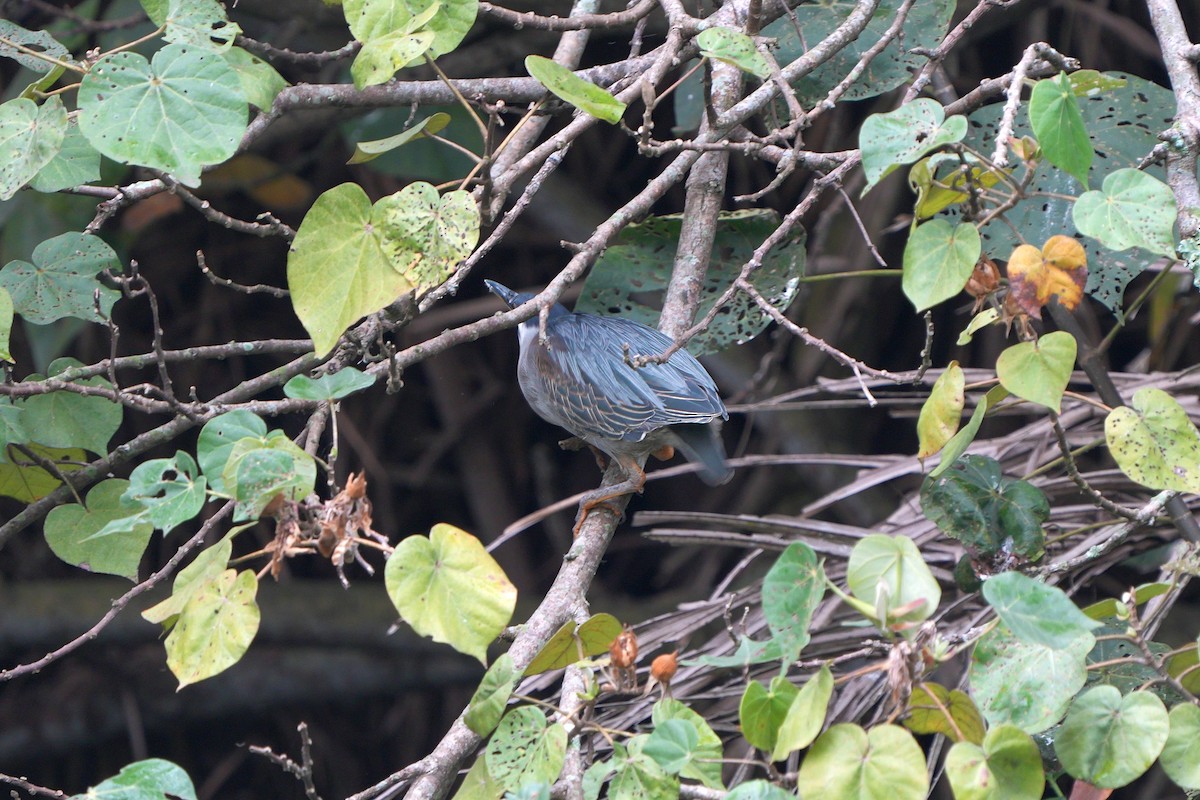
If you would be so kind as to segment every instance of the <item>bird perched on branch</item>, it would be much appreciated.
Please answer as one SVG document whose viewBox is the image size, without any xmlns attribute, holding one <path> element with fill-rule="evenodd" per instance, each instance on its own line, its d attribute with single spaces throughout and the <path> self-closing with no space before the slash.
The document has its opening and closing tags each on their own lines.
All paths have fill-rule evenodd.
<svg viewBox="0 0 1200 800">
<path fill-rule="evenodd" d="M 719 435 L 720 423 L 729 416 L 710 375 L 690 353 L 680 349 L 663 362 L 635 366 L 634 357 L 660 355 L 672 345 L 672 339 L 659 331 L 628 319 L 571 312 L 557 303 L 549 311 L 544 340 L 540 337 L 537 315 L 518 326 L 520 349 L 517 380 L 530 406 L 542 419 L 561 427 L 618 463 L 627 480 L 591 492 L 582 499 L 574 530 L 576 536 L 591 509 L 621 495 L 642 491 L 646 478 L 642 465 L 650 454 L 669 459 L 676 448 L 700 468 L 699 475 L 709 486 L 724 483 L 732 476 Z M 513 309 L 534 297 L 488 280 L 485 285 Z"/>
</svg>

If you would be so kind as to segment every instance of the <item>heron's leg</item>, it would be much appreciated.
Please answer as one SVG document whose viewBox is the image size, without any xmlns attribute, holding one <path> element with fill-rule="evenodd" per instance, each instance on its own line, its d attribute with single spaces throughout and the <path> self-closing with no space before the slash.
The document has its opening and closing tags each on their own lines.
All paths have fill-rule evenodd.
<svg viewBox="0 0 1200 800">
<path fill-rule="evenodd" d="M 598 467 L 602 472 L 607 469 L 609 458 L 604 452 L 589 443 L 578 437 L 572 437 L 559 442 L 560 449 L 571 451 L 577 451 L 586 447 L 591 451 L 596 460 Z"/>
<path fill-rule="evenodd" d="M 636 460 L 629 458 L 622 458 L 619 463 L 629 477 L 623 482 L 599 488 L 587 493 L 582 497 L 573 530 L 574 537 L 578 536 L 584 522 L 591 511 L 600 506 L 604 506 L 620 520 L 624 513 L 614 507 L 609 501 L 624 495 L 642 492 L 646 479 L 645 473 Z"/>
</svg>

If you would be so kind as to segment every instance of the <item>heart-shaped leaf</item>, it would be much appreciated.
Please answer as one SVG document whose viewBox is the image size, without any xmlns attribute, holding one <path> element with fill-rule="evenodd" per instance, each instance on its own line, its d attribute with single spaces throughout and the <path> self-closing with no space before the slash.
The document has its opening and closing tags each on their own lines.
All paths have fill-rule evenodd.
<svg viewBox="0 0 1200 800">
<path fill-rule="evenodd" d="M 923 751 L 910 732 L 896 725 L 886 724 L 874 726 L 869 732 L 857 725 L 842 723 L 833 726 L 818 738 L 806 755 L 797 775 L 797 787 L 804 798 L 888 798 L 892 800 L 924 800 L 930 788 Z"/>
<path fill-rule="evenodd" d="M 375 378 L 353 367 L 346 367 L 335 373 L 326 374 L 314 379 L 304 375 L 298 375 L 289 380 L 283 387 L 284 394 L 289 397 L 299 399 L 328 402 L 335 401 L 372 386 L 375 382 Z"/>
<path fill-rule="evenodd" d="M 1072 213 L 1075 224 L 1080 232 L 1097 240 L 1107 247 L 1119 251 L 1134 247 L 1140 247 L 1152 253 L 1173 257 L 1175 252 L 1173 229 L 1177 213 L 1174 196 L 1169 186 L 1150 175 L 1132 168 L 1124 168 L 1111 173 L 1103 181 L 1101 191 L 1087 191 L 1076 200 Z"/>
<path fill-rule="evenodd" d="M 235 153 L 247 123 L 248 107 L 238 74 L 220 54 L 171 43 L 155 53 L 151 62 L 135 52 L 119 52 L 102 57 L 84 76 L 79 90 L 80 128 L 87 140 L 101 153 L 121 163 L 136 164 L 171 172 L 186 186 L 198 186 L 202 167 L 226 161 Z M 138 136 L 130 135 L 130 130 L 142 132 Z"/>
<path fill-rule="evenodd" d="M 500 634 L 510 619 L 515 607 L 516 590 L 476 537 L 451 525 L 439 524 L 433 527 L 429 537 L 415 535 L 402 540 L 388 559 L 385 574 L 386 591 L 402 617 L 419 635 L 430 636 L 486 663 L 486 647 Z"/>
<path fill-rule="evenodd" d="M 1073 335 L 1063 331 L 1056 331 L 1040 337 L 1036 342 L 1022 342 L 1005 349 L 997 359 L 996 372 L 1002 386 L 1014 395 L 1059 413 L 1062 398 L 1070 378 L 1075 361 L 1077 346 Z"/>
<path fill-rule="evenodd" d="M 864 193 L 900 165 L 912 163 L 943 146 L 962 140 L 967 130 L 967 118 L 958 114 L 946 119 L 944 110 L 940 103 L 930 98 L 919 98 L 891 112 L 871 115 L 863 124 L 859 138 L 862 155 L 862 165 L 867 178 Z"/>
<path fill-rule="evenodd" d="M 1053 296 L 1067 309 L 1074 310 L 1081 300 L 1087 279 L 1086 252 L 1078 240 L 1067 236 L 1056 235 L 1048 239 L 1040 251 L 1031 245 L 1020 245 L 1013 252 L 1006 267 L 1010 283 L 1010 295 L 1020 310 L 1036 319 L 1041 319 L 1041 309 Z"/>
<path fill-rule="evenodd" d="M 977 229 L 970 223 L 953 224 L 945 219 L 935 219 L 918 226 L 910 235 L 905 247 L 903 259 L 902 290 L 919 312 L 923 311 L 961 292 L 970 278 L 981 253 L 981 242 Z"/>
<path fill-rule="evenodd" d="M 1000 725 L 989 730 L 981 745 L 968 742 L 955 743 L 947 755 L 945 769 L 955 797 L 959 800 L 1040 800 L 1043 796 L 1045 781 L 1042 759 L 1036 743 L 1028 734 L 1011 725 Z"/>
<path fill-rule="evenodd" d="M 1055 739 L 1055 752 L 1067 773 L 1101 788 L 1117 788 L 1128 784 L 1145 773 L 1158 757 L 1168 738 L 1170 727 L 1168 713 L 1161 700 L 1153 692 L 1135 691 L 1123 696 L 1115 686 L 1101 685 L 1092 688 L 1075 699 Z"/>
<path fill-rule="evenodd" d="M 1108 447 L 1121 470 L 1132 479 L 1150 488 L 1200 493 L 1200 434 L 1184 409 L 1167 393 L 1154 387 L 1145 387 L 1135 392 L 1130 406 L 1113 409 L 1105 420 L 1105 431 Z"/>
<path fill-rule="evenodd" d="M 59 151 L 67 132 L 67 111 L 56 94 L 39 106 L 29 99 L 17 98 L 0 104 L 0 200 L 8 200 L 23 186 L 32 180 L 42 168 L 51 162 Z"/>
<path fill-rule="evenodd" d="M 130 482 L 119 479 L 109 479 L 98 484 L 87 494 L 86 507 L 76 504 L 69 504 L 56 507 L 48 514 L 44 526 L 46 539 L 52 551 L 64 561 L 88 571 L 121 576 L 136 581 L 139 564 L 153 532 L 153 525 L 147 522 L 136 525 L 130 530 L 101 535 L 102 530 L 112 521 L 137 515 L 141 506 L 121 499 Z"/>
<path fill-rule="evenodd" d="M 104 269 L 121 269 L 116 254 L 109 245 L 98 237 L 84 233 L 68 232 L 40 242 L 34 250 L 31 263 L 17 260 L 9 262 L 0 272 L 0 285 L 10 292 L 15 312 L 31 323 L 43 325 L 65 317 L 72 317 L 100 323 L 109 315 L 121 292 L 100 283 L 97 277 Z"/>
<path fill-rule="evenodd" d="M 1060 72 L 1058 76 L 1038 81 L 1031 92 L 1028 108 L 1030 122 L 1041 149 L 1051 163 L 1073 176 L 1086 188 L 1088 171 L 1093 157 L 1093 151 L 1073 86 L 1065 73 Z"/>
<path fill-rule="evenodd" d="M 765 80 L 771 73 L 771 65 L 763 55 L 758 51 L 752 38 L 741 31 L 726 27 L 716 26 L 700 31 L 695 40 L 704 56 L 725 62 Z"/>
</svg>

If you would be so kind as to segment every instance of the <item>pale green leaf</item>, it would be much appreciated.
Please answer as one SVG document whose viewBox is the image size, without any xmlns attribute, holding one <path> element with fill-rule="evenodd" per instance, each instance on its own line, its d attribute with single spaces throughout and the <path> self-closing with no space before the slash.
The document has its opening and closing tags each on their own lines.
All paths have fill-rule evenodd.
<svg viewBox="0 0 1200 800">
<path fill-rule="evenodd" d="M 1124 168 L 1111 173 L 1103 181 L 1101 190 L 1087 191 L 1076 200 L 1072 213 L 1075 224 L 1080 232 L 1097 240 L 1106 247 L 1119 251 L 1134 247 L 1140 247 L 1154 254 L 1175 257 L 1173 229 L 1177 213 L 1173 192 L 1166 184 L 1150 175 L 1132 168 Z"/>
<path fill-rule="evenodd" d="M 100 323 L 110 315 L 113 306 L 122 293 L 99 282 L 98 274 L 106 269 L 121 269 L 116 254 L 108 244 L 98 237 L 84 233 L 68 232 L 40 242 L 32 253 L 32 263 L 18 260 L 10 261 L 0 272 L 0 285 L 10 293 L 15 312 L 28 321 L 42 326 L 67 316 Z"/>
<path fill-rule="evenodd" d="M 89 789 L 86 794 L 74 795 L 70 800 L 166 800 L 170 799 L 187 800 L 197 800 L 195 788 L 187 773 L 178 765 L 162 759 L 153 758 L 135 762 L 122 768 L 118 774 Z"/>
<path fill-rule="evenodd" d="M 967 117 L 955 115 L 947 119 L 940 103 L 930 98 L 919 98 L 891 112 L 871 115 L 863 124 L 859 138 L 863 167 L 867 180 L 864 192 L 901 165 L 915 162 L 927 154 L 947 145 L 962 140 L 967 130 Z"/>
<path fill-rule="evenodd" d="M 941 599 L 941 589 L 917 547 L 909 537 L 901 535 L 870 534 L 859 541 L 852 549 L 847 568 L 847 582 L 851 592 L 858 599 L 868 604 L 876 604 L 881 592 L 886 592 L 885 606 L 888 619 L 880 622 L 890 621 L 894 618 L 905 621 L 923 621 L 936 611 Z"/>
<path fill-rule="evenodd" d="M 289 380 L 283 387 L 284 394 L 289 397 L 298 399 L 328 402 L 335 401 L 372 386 L 376 382 L 374 377 L 353 367 L 346 367 L 334 373 L 322 375 L 318 378 L 314 379 L 304 375 L 298 375 Z"/>
<path fill-rule="evenodd" d="M 0 200 L 8 200 L 22 187 L 33 179 L 41 169 L 52 161 L 62 145 L 67 133 L 67 111 L 56 94 L 39 106 L 29 99 L 17 98 L 0 104 Z"/>
<path fill-rule="evenodd" d="M 385 574 L 386 591 L 403 619 L 420 635 L 430 637 L 485 662 L 487 646 L 501 633 L 510 620 L 515 607 L 516 590 L 477 538 L 447 523 L 433 526 L 429 537 L 415 535 L 402 540 L 388 559 Z"/>
<path fill-rule="evenodd" d="M 700 49 L 702 55 L 730 64 L 761 79 L 765 79 L 770 75 L 772 68 L 767 59 L 758 51 L 752 38 L 741 31 L 721 26 L 716 26 L 700 31 L 695 40 Z"/>
<path fill-rule="evenodd" d="M 965 380 L 963 372 L 957 361 L 952 361 L 934 383 L 930 395 L 922 406 L 918 419 L 917 428 L 919 443 L 918 458 L 922 460 L 938 452 L 957 432 L 965 402 Z"/>
<path fill-rule="evenodd" d="M 228 51 L 237 35 L 241 33 L 240 26 L 229 21 L 224 8 L 217 0 L 170 0 L 165 19 L 166 28 L 163 37 L 167 42 L 215 51 Z"/>
<path fill-rule="evenodd" d="M 1149 691 L 1135 691 L 1123 696 L 1116 687 L 1101 684 L 1092 688 L 1075 699 L 1055 738 L 1055 752 L 1067 773 L 1100 788 L 1117 788 L 1127 785 L 1145 773 L 1161 753 L 1168 738 L 1170 726 L 1168 712 L 1160 699 Z"/>
<path fill-rule="evenodd" d="M 41 192 L 56 192 L 63 189 L 94 182 L 100 179 L 101 155 L 86 139 L 80 130 L 77 120 L 70 120 L 61 146 L 58 152 L 50 162 L 44 166 L 30 182 L 31 188 Z"/>
<path fill-rule="evenodd" d="M 869 732 L 856 725 L 843 723 L 833 726 L 818 738 L 806 755 L 797 775 L 797 787 L 804 798 L 841 798 L 903 800 L 925 800 L 929 787 L 925 758 L 920 746 L 909 732 L 898 726 L 887 724 L 874 726 Z"/>
<path fill-rule="evenodd" d="M 905 247 L 903 258 L 902 290 L 919 312 L 923 311 L 963 291 L 981 254 L 981 240 L 977 229 L 970 223 L 953 224 L 947 220 L 935 219 L 918 226 L 910 235 Z"/>
<path fill-rule="evenodd" d="M 1105 419 L 1105 434 L 1109 449 L 1121 470 L 1132 479 L 1150 488 L 1174 490 L 1200 494 L 1200 434 L 1186 412 L 1175 399 L 1161 389 L 1145 386 L 1134 394 L 1130 406 L 1114 408 Z"/>
<path fill-rule="evenodd" d="M 968 742 L 957 742 L 947 754 L 945 769 L 956 800 L 1040 800 L 1043 796 L 1045 781 L 1041 755 L 1036 744 L 1028 734 L 1011 725 L 1000 725 L 989 730 L 981 746 Z"/>
<path fill-rule="evenodd" d="M 1188 790 L 1200 790 L 1200 707 L 1188 702 L 1181 702 L 1169 711 L 1169 733 L 1159 760 L 1164 772 L 1179 786 Z"/>
<path fill-rule="evenodd" d="M 87 571 L 121 576 L 136 582 L 139 564 L 153 532 L 153 525 L 147 522 L 136 525 L 130 530 L 104 535 L 98 535 L 111 521 L 134 516 L 141 510 L 139 505 L 122 500 L 122 495 L 130 484 L 127 480 L 109 479 L 94 486 L 88 494 L 85 507 L 75 503 L 57 506 L 47 516 L 44 526 L 46 540 L 52 551 L 62 560 Z"/>
<path fill-rule="evenodd" d="M 1102 624 L 1085 615 L 1062 590 L 1015 571 L 1010 571 L 988 578 L 983 585 L 983 596 L 1013 633 L 1024 642 L 1056 649 L 1068 648 L 1076 638 L 1087 635 Z"/>
<path fill-rule="evenodd" d="M 827 665 L 823 665 L 808 680 L 794 697 L 780 725 L 776 742 L 770 757 L 771 761 L 781 761 L 793 752 L 809 746 L 824 726 L 828 705 L 833 693 L 834 683 L 833 676 Z"/>
<path fill-rule="evenodd" d="M 402 132 L 382 139 L 358 142 L 355 146 L 355 154 L 346 162 L 349 164 L 366 163 L 407 143 L 422 136 L 433 136 L 445 128 L 451 122 L 451 116 L 444 112 L 438 112 L 421 120 Z"/>
<path fill-rule="evenodd" d="M 469 192 L 457 190 L 440 195 L 435 187 L 425 182 L 413 182 L 397 193 L 381 199 L 376 205 L 377 212 L 382 214 L 382 250 L 392 266 L 420 291 L 440 285 L 471 252 L 478 240 L 480 221 L 478 207 Z"/>
<path fill-rule="evenodd" d="M 239 661 L 246 651 L 257 632 L 260 620 L 260 612 L 256 602 L 257 582 L 253 570 L 236 571 L 229 568 L 211 579 L 192 587 L 175 624 L 165 642 L 168 667 L 178 680 L 181 688 L 221 673 Z"/>
<path fill-rule="evenodd" d="M 1028 113 L 1031 125 L 1044 154 L 1051 163 L 1073 176 L 1086 188 L 1088 171 L 1093 157 L 1093 152 L 1086 127 L 1071 83 L 1065 73 L 1060 72 L 1058 76 L 1041 80 L 1035 84 L 1029 100 Z"/>
<path fill-rule="evenodd" d="M 531 55 L 525 58 L 525 65 L 527 72 L 560 99 L 599 119 L 614 124 L 621 120 L 627 105 L 605 90 L 575 75 L 572 71 L 550 59 L 540 56 Z"/>
<path fill-rule="evenodd" d="M 98 454 L 106 454 L 109 441 L 120 425 L 123 417 L 123 406 L 100 396 L 88 396 L 68 390 L 59 390 L 28 397 L 24 402 L 22 422 L 34 441 L 49 447 L 62 448 L 82 448 Z M 79 364 L 75 359 L 63 358 L 51 363 L 49 370 L 51 378 Z M 71 381 L 76 385 L 112 389 L 111 385 L 104 377 L 95 377 Z M 35 380 L 40 380 L 40 376 L 30 376 Z"/>
<path fill-rule="evenodd" d="M 558 723 L 548 725 L 545 714 L 541 709 L 531 706 L 521 706 L 510 710 L 501 721 L 485 750 L 488 771 L 495 781 L 507 791 L 514 792 L 527 783 L 542 781 L 553 782 L 558 776 L 565 758 L 567 739 L 566 730 Z"/>
<path fill-rule="evenodd" d="M 267 62 L 239 47 L 232 47 L 222 55 L 238 76 L 243 93 L 250 104 L 266 111 L 271 109 L 274 99 L 289 83 Z"/>
<path fill-rule="evenodd" d="M 996 372 L 1002 386 L 1014 395 L 1059 413 L 1062 397 L 1068 384 L 1075 362 L 1077 345 L 1073 335 L 1063 331 L 1056 331 L 1040 337 L 1036 342 L 1023 342 L 1010 346 L 1001 353 L 996 362 Z"/>
<path fill-rule="evenodd" d="M 152 62 L 133 52 L 118 52 L 101 58 L 83 78 L 78 95 L 81 132 L 98 151 L 119 162 L 146 166 L 172 173 L 184 186 L 198 186 L 202 167 L 228 160 L 236 151 L 246 127 L 248 107 L 238 74 L 220 54 L 171 43 L 155 54 Z"/>
<path fill-rule="evenodd" d="M 306 215 L 292 244 L 287 267 L 288 284 L 294 309 L 312 338 L 317 355 L 326 355 L 350 325 L 362 317 L 382 309 L 413 288 L 413 283 L 393 267 L 382 246 L 383 208 L 378 204 L 373 208 L 364 190 L 355 183 L 346 183 L 322 193 Z"/>
</svg>

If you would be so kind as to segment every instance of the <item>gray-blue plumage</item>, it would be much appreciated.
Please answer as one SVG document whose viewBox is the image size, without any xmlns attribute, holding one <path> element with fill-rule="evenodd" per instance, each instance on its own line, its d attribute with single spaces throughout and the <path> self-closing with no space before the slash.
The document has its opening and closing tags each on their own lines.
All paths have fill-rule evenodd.
<svg viewBox="0 0 1200 800">
<path fill-rule="evenodd" d="M 633 367 L 631 357 L 661 354 L 673 341 L 660 331 L 623 318 L 574 313 L 557 304 L 550 311 L 544 343 L 538 339 L 538 317 L 523 322 L 518 330 L 521 350 L 517 379 L 531 408 L 544 419 L 563 428 L 617 460 L 632 479 L 641 473 L 640 461 L 668 445 L 679 449 L 689 460 L 701 466 L 700 476 L 712 486 L 727 481 L 731 475 L 719 436 L 719 423 L 728 416 L 712 379 L 697 359 L 681 349 L 664 363 Z M 534 296 L 513 291 L 493 281 L 485 284 L 512 309 Z"/>
</svg>

